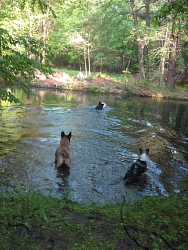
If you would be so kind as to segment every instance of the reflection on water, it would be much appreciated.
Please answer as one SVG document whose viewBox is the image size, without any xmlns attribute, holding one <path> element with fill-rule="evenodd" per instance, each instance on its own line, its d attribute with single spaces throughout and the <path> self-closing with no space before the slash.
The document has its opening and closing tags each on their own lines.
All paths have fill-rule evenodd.
<svg viewBox="0 0 188 250">
<path fill-rule="evenodd" d="M 187 196 L 188 178 L 188 102 L 157 101 L 147 98 L 131 98 L 117 99 L 111 96 L 101 96 L 77 93 L 38 91 L 39 96 L 24 96 L 22 92 L 18 91 L 16 96 L 24 101 L 25 105 L 21 106 L 2 104 L 0 123 L 1 127 L 0 134 L 0 191 L 11 192 L 17 188 L 24 190 L 28 188 L 60 197 L 68 190 L 71 199 L 83 203 L 96 202 L 102 204 L 121 201 L 124 195 L 130 200 L 142 195 L 162 195 L 167 196 L 171 193 L 179 193 Z M 129 186 L 124 185 L 123 177 L 128 168 L 137 157 L 139 147 L 144 148 L 149 147 L 151 152 L 148 170 L 139 183 Z M 68 134 L 72 130 L 71 147 L 71 169 L 55 169 L 54 154 L 59 143 L 61 130 Z M 94 110 L 99 100 L 106 102 L 108 107 L 101 111 Z"/>
</svg>

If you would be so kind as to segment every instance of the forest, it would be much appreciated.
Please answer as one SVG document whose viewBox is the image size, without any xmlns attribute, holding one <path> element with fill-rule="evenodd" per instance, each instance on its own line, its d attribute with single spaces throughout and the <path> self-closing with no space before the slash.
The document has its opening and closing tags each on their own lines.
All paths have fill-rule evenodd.
<svg viewBox="0 0 188 250">
<path fill-rule="evenodd" d="M 0 111 L 1 122 L 0 161 L 1 184 L 0 205 L 0 249 L 71 249 L 77 250 L 100 249 L 104 250 L 117 249 L 188 249 L 188 212 L 187 185 L 188 105 L 183 102 L 173 102 L 140 98 L 142 102 L 128 98 L 113 98 L 111 94 L 104 97 L 112 104 L 108 113 L 96 112 L 93 106 L 99 95 L 92 94 L 87 106 L 79 97 L 79 104 L 72 98 L 73 92 L 56 92 L 52 103 L 52 94 L 42 89 L 36 98 L 30 94 L 30 89 L 38 72 L 47 76 L 52 75 L 54 71 L 69 70 L 82 71 L 88 78 L 94 73 L 124 75 L 128 80 L 131 75 L 138 81 L 132 86 L 141 88 L 153 78 L 157 89 L 171 91 L 176 94 L 180 85 L 183 92 L 188 94 L 188 0 L 16 0 L 0 0 Z M 154 186 L 159 195 L 147 196 L 134 201 L 134 190 L 128 193 L 122 179 L 129 164 L 135 156 L 137 147 L 141 144 L 151 148 L 151 159 L 148 173 L 142 182 L 148 181 L 149 193 Z M 54 169 L 54 149 L 59 141 L 61 127 L 75 131 L 72 150 L 73 154 L 70 179 Z M 92 204 L 88 206 L 69 200 L 69 191 L 77 191 L 89 198 L 90 194 L 94 193 Z M 111 199 L 111 192 L 116 200 L 119 187 L 123 190 L 120 194 L 122 199 L 121 203 L 98 206 L 94 201 Z M 26 103 L 25 108 L 3 107 L 1 100 L 20 103 L 24 91 L 28 93 L 24 96 Z M 53 198 L 50 192 L 65 190 L 66 185 L 68 190 L 62 198 Z M 41 187 L 42 193 L 33 192 L 36 184 Z M 17 86 L 21 88 L 17 96 L 14 92 Z M 135 186 L 136 193 L 143 189 Z M 119 171 L 118 166 L 122 167 L 122 177 Z M 42 195 L 45 188 L 48 195 Z M 170 196 L 163 193 L 166 189 Z M 25 188 L 31 183 L 31 189 Z M 160 184 L 163 177 L 164 185 Z M 51 183 L 50 190 L 47 183 Z M 29 102 L 33 99 L 34 105 Z M 68 93 L 68 98 L 63 97 Z"/>
<path fill-rule="evenodd" d="M 7 87 L 12 88 L 17 84 L 26 91 L 29 89 L 29 84 L 34 77 L 37 69 L 47 75 L 51 73 L 51 68 L 63 68 L 84 71 L 87 77 L 92 72 L 97 72 L 112 73 L 130 75 L 136 75 L 139 82 L 146 81 L 154 76 L 157 80 L 157 84 L 160 89 L 164 85 L 170 89 L 174 89 L 176 85 L 187 86 L 188 81 L 188 0 L 126 0 L 122 1 L 118 0 L 49 0 L 45 1 L 41 0 L 5 0 L 0 2 L 1 13 L 0 18 L 0 58 L 1 62 L 0 75 L 0 81 L 5 83 Z M 0 88 L 0 99 L 17 101 L 11 92 Z"/>
</svg>

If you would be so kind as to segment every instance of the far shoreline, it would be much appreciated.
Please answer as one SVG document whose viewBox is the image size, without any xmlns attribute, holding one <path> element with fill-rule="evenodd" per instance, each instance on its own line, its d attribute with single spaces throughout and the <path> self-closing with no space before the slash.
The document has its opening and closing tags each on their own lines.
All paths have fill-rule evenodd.
<svg viewBox="0 0 188 250">
<path fill-rule="evenodd" d="M 80 92 L 85 93 L 105 94 L 112 95 L 117 98 L 123 98 L 133 96 L 148 98 L 151 98 L 159 100 L 173 100 L 188 101 L 188 89 L 178 86 L 174 89 L 168 89 L 164 87 L 160 89 L 156 87 L 150 86 L 151 84 L 146 85 L 139 83 L 130 83 L 114 79 L 109 76 L 95 76 L 91 78 L 79 79 L 76 77 L 72 77 L 64 72 L 55 72 L 47 78 L 44 74 L 37 75 L 35 79 L 31 80 L 31 84 L 27 85 L 28 88 L 45 89 L 63 91 L 76 91 Z M 0 88 L 5 89 L 10 88 L 0 78 Z M 11 89 L 20 88 L 20 85 L 14 85 Z"/>
<path fill-rule="evenodd" d="M 69 91 L 77 91 L 87 93 L 111 94 L 117 97 L 122 98 L 130 96 L 135 96 L 151 98 L 157 99 L 174 100 L 188 101 L 188 89 L 187 91 L 182 88 L 180 92 L 177 88 L 173 89 L 169 89 L 165 88 L 161 89 L 157 88 L 153 88 L 149 86 L 145 86 L 141 84 L 130 84 L 125 82 L 119 81 L 108 76 L 95 76 L 91 79 L 77 79 L 77 77 L 70 77 L 67 73 L 61 72 L 56 73 L 51 76 L 47 78 L 43 75 L 35 79 L 35 80 L 30 87 L 35 88 L 52 89 L 62 91 L 64 90 Z"/>
</svg>

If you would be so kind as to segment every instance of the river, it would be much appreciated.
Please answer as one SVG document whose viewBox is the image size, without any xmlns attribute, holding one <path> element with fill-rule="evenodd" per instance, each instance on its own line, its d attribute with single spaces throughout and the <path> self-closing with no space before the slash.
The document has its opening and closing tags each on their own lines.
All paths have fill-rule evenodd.
<svg viewBox="0 0 188 250">
<path fill-rule="evenodd" d="M 159 195 L 168 196 L 172 194 L 187 196 L 188 182 L 188 102 L 178 101 L 157 100 L 149 98 L 130 97 L 124 98 L 117 98 L 111 95 L 89 94 L 77 92 L 62 92 L 46 90 L 35 90 L 36 96 L 26 95 L 20 90 L 16 90 L 15 95 L 22 100 L 23 106 L 2 102 L 0 112 L 0 139 L 0 191 L 6 193 L 30 190 L 57 197 L 61 197 L 66 193 L 71 200 L 86 204 L 94 202 L 98 204 L 116 203 L 125 198 L 130 201 L 146 195 Z M 148 163 L 148 169 L 139 182 L 133 185 L 126 186 L 123 179 L 128 168 L 138 157 L 140 147 L 150 149 L 150 159 Z M 55 169 L 54 157 L 55 151 L 59 144 L 61 131 L 67 134 L 71 131 L 72 135 L 70 148 L 71 152 L 71 169 Z M 100 99 L 108 105 L 104 110 L 94 110 Z"/>
</svg>

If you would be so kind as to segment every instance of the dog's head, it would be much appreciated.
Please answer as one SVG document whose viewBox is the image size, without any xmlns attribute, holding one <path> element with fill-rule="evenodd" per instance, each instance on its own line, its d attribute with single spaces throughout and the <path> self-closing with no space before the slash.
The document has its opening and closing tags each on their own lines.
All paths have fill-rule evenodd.
<svg viewBox="0 0 188 250">
<path fill-rule="evenodd" d="M 149 159 L 149 148 L 148 148 L 144 150 L 140 148 L 139 147 L 140 156 L 139 154 L 139 159 L 142 161 L 148 161 Z"/>
<path fill-rule="evenodd" d="M 100 100 L 99 103 L 96 107 L 96 109 L 100 110 L 103 109 L 104 103 L 100 103 L 102 102 Z"/>
<path fill-rule="evenodd" d="M 66 136 L 63 130 L 61 133 L 61 139 L 66 138 L 69 140 L 70 143 L 71 135 L 72 135 L 71 132 L 67 135 Z"/>
</svg>

